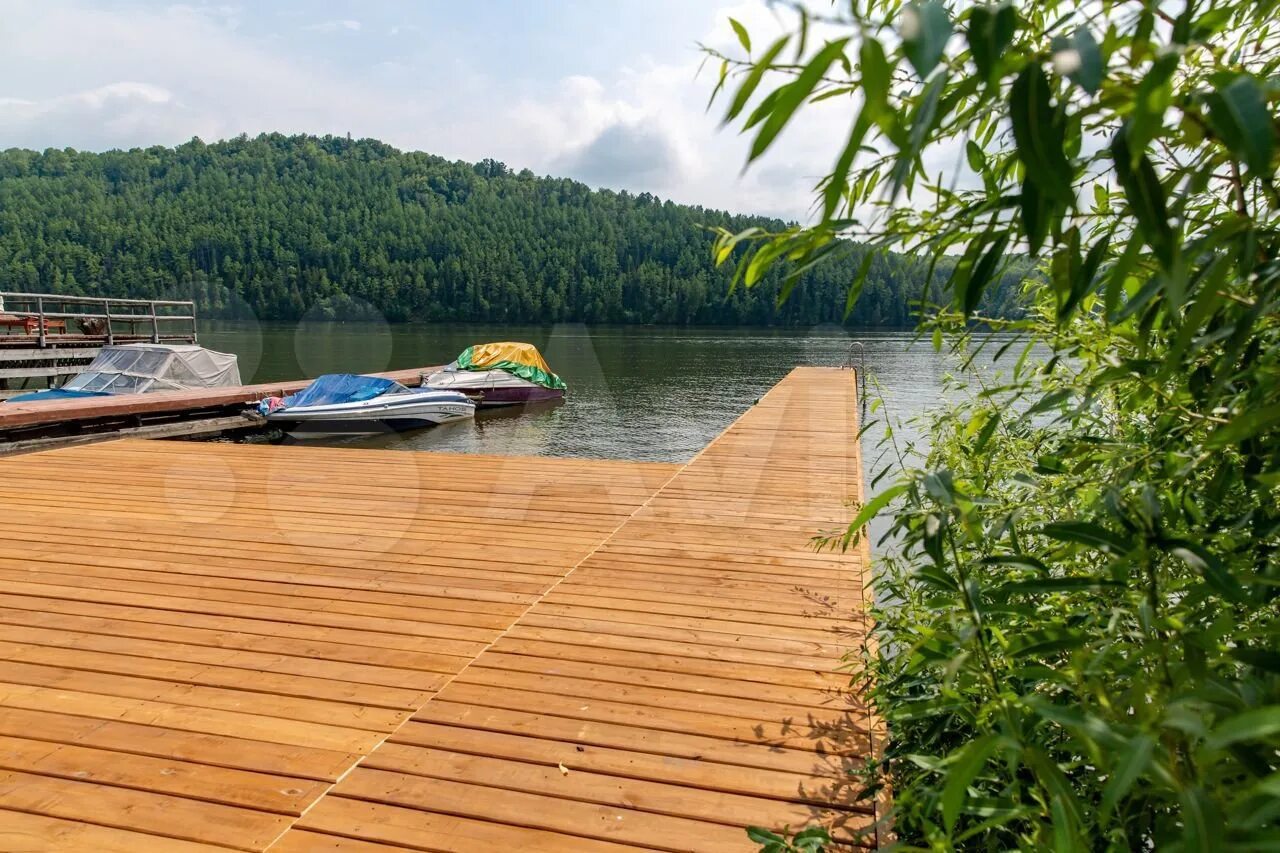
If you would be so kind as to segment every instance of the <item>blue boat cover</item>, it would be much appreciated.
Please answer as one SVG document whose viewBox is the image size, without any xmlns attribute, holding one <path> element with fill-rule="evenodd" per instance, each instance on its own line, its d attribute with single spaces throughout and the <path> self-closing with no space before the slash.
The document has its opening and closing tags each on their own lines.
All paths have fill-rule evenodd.
<svg viewBox="0 0 1280 853">
<path fill-rule="evenodd" d="M 362 401 L 374 398 L 399 385 L 395 380 L 377 377 L 349 374 L 328 374 L 317 378 L 303 390 L 283 399 L 281 408 L 301 406 L 324 405 Z"/>
<path fill-rule="evenodd" d="M 78 398 L 109 396 L 111 395 L 104 392 L 69 390 L 59 388 L 55 389 L 47 389 L 18 395 L 8 398 L 8 402 L 18 402 L 51 401 Z"/>
</svg>

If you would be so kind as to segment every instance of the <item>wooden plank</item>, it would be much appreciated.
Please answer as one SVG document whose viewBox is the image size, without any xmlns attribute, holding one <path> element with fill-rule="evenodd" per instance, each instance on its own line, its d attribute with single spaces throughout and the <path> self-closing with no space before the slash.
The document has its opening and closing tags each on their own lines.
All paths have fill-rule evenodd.
<svg viewBox="0 0 1280 853">
<path fill-rule="evenodd" d="M 216 735 L 53 711 L 0 705 L 0 734 L 12 737 L 26 737 L 54 743 L 76 744 L 107 750 L 120 754 L 140 755 L 285 777 L 331 783 L 355 761 L 352 754 L 308 747 L 297 747 L 226 735 Z"/>
<path fill-rule="evenodd" d="M 594 840 L 611 841 L 682 853 L 691 849 L 704 853 L 742 853 L 744 833 L 740 828 L 663 815 L 657 816 L 629 807 L 617 807 L 493 787 L 360 768 L 344 779 L 330 796 L 384 803 L 522 827 L 577 835 Z"/>
<path fill-rule="evenodd" d="M 623 776 L 597 771 L 582 754 L 565 755 L 563 761 L 552 763 L 533 763 L 516 759 L 397 743 L 383 745 L 360 768 L 460 782 L 500 790 L 508 790 L 721 824 L 738 831 L 751 824 L 777 828 L 846 819 L 848 815 L 835 815 L 823 804 L 787 798 L 760 797 L 679 782 L 657 768 L 645 768 L 644 775 L 637 773 L 639 766 L 632 762 Z M 701 778 L 712 778 L 708 771 Z"/>
<path fill-rule="evenodd" d="M 383 842 L 366 841 L 304 830 L 290 830 L 269 848 L 270 853 L 410 853 L 417 848 L 404 847 Z"/>
<path fill-rule="evenodd" d="M 454 681 L 428 707 L 443 699 L 479 706 L 509 710 L 536 709 L 541 713 L 575 720 L 612 723 L 673 733 L 702 735 L 772 749 L 789 749 L 827 754 L 865 754 L 868 747 L 867 732 L 859 730 L 858 720 L 845 716 L 831 720 L 783 717 L 765 723 L 750 718 L 734 717 L 675 708 L 637 705 L 594 698 L 567 696 L 551 692 L 539 692 Z"/>
<path fill-rule="evenodd" d="M 593 656 L 589 661 L 506 653 L 512 644 L 500 643 L 470 666 L 471 671 L 487 668 L 515 671 L 529 675 L 558 676 L 604 684 L 615 684 L 658 690 L 663 696 L 678 697 L 683 692 L 706 696 L 745 699 L 809 708 L 816 712 L 846 709 L 849 698 L 847 682 L 828 690 L 810 689 L 776 682 L 768 678 L 776 669 L 759 678 L 751 678 L 750 668 L 744 665 L 731 667 L 719 676 L 707 676 L 666 667 L 660 669 L 619 666 L 603 663 Z"/>
<path fill-rule="evenodd" d="M 15 650 L 13 659 L 52 665 L 151 676 L 167 671 L 169 677 L 193 683 L 334 700 L 385 708 L 418 709 L 447 678 L 441 673 L 424 677 L 404 670 L 277 655 L 154 640 L 54 630 L 0 623 L 0 641 Z"/>
<path fill-rule="evenodd" d="M 198 621 L 193 617 L 169 617 L 170 621 L 164 621 L 164 614 L 141 609 L 87 605 L 59 600 L 4 595 L 0 592 L 0 623 L 79 631 L 137 639 L 155 639 L 217 649 L 240 650 L 351 664 L 371 668 L 386 668 L 398 672 L 402 684 L 429 689 L 426 685 L 436 683 L 437 673 L 454 673 L 467 662 L 466 658 L 307 638 L 282 637 L 248 632 L 239 625 L 213 622 L 210 626 L 191 627 L 184 623 Z M 414 673 L 420 673 L 424 681 L 413 681 Z"/>
<path fill-rule="evenodd" d="M 0 809 L 0 849 L 8 851 L 75 853 L 138 853 L 141 849 L 153 853 L 211 853 L 225 851 L 225 847 L 161 837 L 84 822 Z"/>
<path fill-rule="evenodd" d="M 67 820 L 80 821 L 179 840 L 221 845 L 241 850 L 261 850 L 291 824 L 292 820 L 280 815 L 81 781 L 72 781 L 26 773 L 0 771 L 0 808 Z"/>
<path fill-rule="evenodd" d="M 687 787 L 747 795 L 752 797 L 826 805 L 845 781 L 831 775 L 812 775 L 761 767 L 745 772 L 742 766 L 715 761 L 709 756 L 701 754 L 691 757 L 653 753 L 543 736 L 556 733 L 540 731 L 538 737 L 415 720 L 403 727 L 388 744 L 371 755 L 367 766 L 380 766 L 386 750 L 395 743 L 451 750 L 473 755 L 505 758 L 557 769 L 562 765 L 571 770 L 584 770 L 627 778 L 661 780 Z"/>
<path fill-rule="evenodd" d="M 0 770 L 24 771 L 71 780 L 78 780 L 190 798 L 295 816 L 327 789 L 327 785 L 319 782 L 124 753 L 116 751 L 0 735 Z"/>
<path fill-rule="evenodd" d="M 413 720 L 454 726 L 573 742 L 579 745 L 631 750 L 661 756 L 697 761 L 708 760 L 744 768 L 774 770 L 807 778 L 821 776 L 842 777 L 861 764 L 861 756 L 848 757 L 831 753 L 826 754 L 716 737 L 655 729 L 632 724 L 559 716 L 539 710 L 515 709 L 484 706 L 438 696 L 421 709 Z"/>
<path fill-rule="evenodd" d="M 360 704 L 222 687 L 212 687 L 173 678 L 179 664 L 153 666 L 160 671 L 142 676 L 118 672 L 128 666 L 109 662 L 95 669 L 77 653 L 66 655 L 32 652 L 0 661 L 0 682 L 75 690 L 121 697 L 163 701 L 209 709 L 235 711 L 250 709 L 257 715 L 373 732 L 391 732 L 409 717 L 409 710 L 368 707 Z M 0 644 L 0 655 L 7 652 L 6 644 Z M 31 658 L 44 659 L 41 663 L 32 662 Z"/>
<path fill-rule="evenodd" d="M 350 754 L 352 762 L 383 740 L 380 735 L 372 732 L 248 713 L 196 707 L 172 702 L 115 697 L 111 695 L 69 689 L 0 682 L 0 705 L 31 710 L 51 710 L 69 714 L 130 722 L 194 732 L 245 738 L 298 747 L 303 747 Z"/>
<path fill-rule="evenodd" d="M 419 850 L 471 853 L 475 851 L 520 851 L 524 853 L 619 853 L 636 849 L 632 846 L 579 836 L 424 810 L 356 800 L 331 795 L 324 798 L 297 823 L 298 828 L 289 832 L 270 850 L 309 850 L 290 837 L 305 831 L 305 842 L 327 835 L 401 846 Z M 484 796 L 483 790 L 476 790 L 478 796 Z"/>
</svg>

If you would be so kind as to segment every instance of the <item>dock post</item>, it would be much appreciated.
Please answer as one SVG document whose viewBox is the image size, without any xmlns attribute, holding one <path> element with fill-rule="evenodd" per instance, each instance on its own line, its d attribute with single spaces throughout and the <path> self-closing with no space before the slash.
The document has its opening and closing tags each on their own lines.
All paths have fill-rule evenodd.
<svg viewBox="0 0 1280 853">
<path fill-rule="evenodd" d="M 114 345 L 114 338 L 112 326 L 112 321 L 110 309 L 110 299 L 103 299 L 103 311 L 105 316 L 106 334 L 107 345 Z"/>
<path fill-rule="evenodd" d="M 149 303 L 150 310 L 153 329 L 152 336 L 152 342 L 156 344 L 160 344 L 160 338 L 157 311 L 155 301 Z"/>
<path fill-rule="evenodd" d="M 43 297 L 38 296 L 36 300 L 37 317 L 38 325 L 38 344 L 39 348 L 44 349 L 46 345 L 46 323 L 44 314 Z"/>
</svg>

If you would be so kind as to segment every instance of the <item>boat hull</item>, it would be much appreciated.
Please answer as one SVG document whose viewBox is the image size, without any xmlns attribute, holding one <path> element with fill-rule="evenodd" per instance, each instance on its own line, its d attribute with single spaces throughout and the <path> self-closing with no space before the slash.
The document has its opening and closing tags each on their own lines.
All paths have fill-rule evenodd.
<svg viewBox="0 0 1280 853">
<path fill-rule="evenodd" d="M 298 437 L 315 437 L 369 434 L 416 429 L 473 418 L 476 406 L 461 394 L 432 392 L 397 394 L 365 401 L 283 408 L 267 415 L 268 421 L 281 424 L 289 434 Z"/>
<path fill-rule="evenodd" d="M 463 393 L 479 395 L 475 402 L 478 407 L 485 408 L 524 405 L 562 399 L 565 391 L 558 389 L 548 389 L 538 386 L 526 389 L 522 388 L 502 388 L 480 389 L 475 392 L 464 391 Z"/>
<path fill-rule="evenodd" d="M 377 435 L 396 432 L 405 432 L 440 425 L 449 421 L 430 420 L 421 418 L 390 418 L 376 421 L 347 419 L 318 419 L 294 422 L 285 422 L 281 424 L 287 434 L 293 438 L 308 439 L 339 438 L 343 437 Z"/>
<path fill-rule="evenodd" d="M 520 378 L 501 370 L 479 371 L 444 370 L 428 376 L 424 386 L 443 391 L 452 391 L 464 394 L 482 408 L 488 408 L 524 405 L 562 399 L 565 395 L 564 389 L 547 388 Z"/>
</svg>

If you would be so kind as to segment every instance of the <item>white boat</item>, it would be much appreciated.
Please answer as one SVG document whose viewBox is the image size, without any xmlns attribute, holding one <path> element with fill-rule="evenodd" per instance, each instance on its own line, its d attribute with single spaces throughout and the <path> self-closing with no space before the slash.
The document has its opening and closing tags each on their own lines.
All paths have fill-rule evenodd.
<svg viewBox="0 0 1280 853">
<path fill-rule="evenodd" d="M 268 398 L 259 404 L 268 421 L 282 424 L 290 435 L 301 438 L 367 434 L 414 429 L 473 418 L 476 405 L 461 393 L 428 388 L 412 389 L 386 378 L 347 374 L 330 374 L 318 378 L 302 391 L 287 398 Z"/>
<path fill-rule="evenodd" d="M 61 387 L 33 392 L 10 398 L 10 402 L 54 401 L 74 398 L 234 387 L 241 386 L 237 355 L 207 350 L 197 345 L 135 343 L 104 346 L 89 365 Z"/>
</svg>

